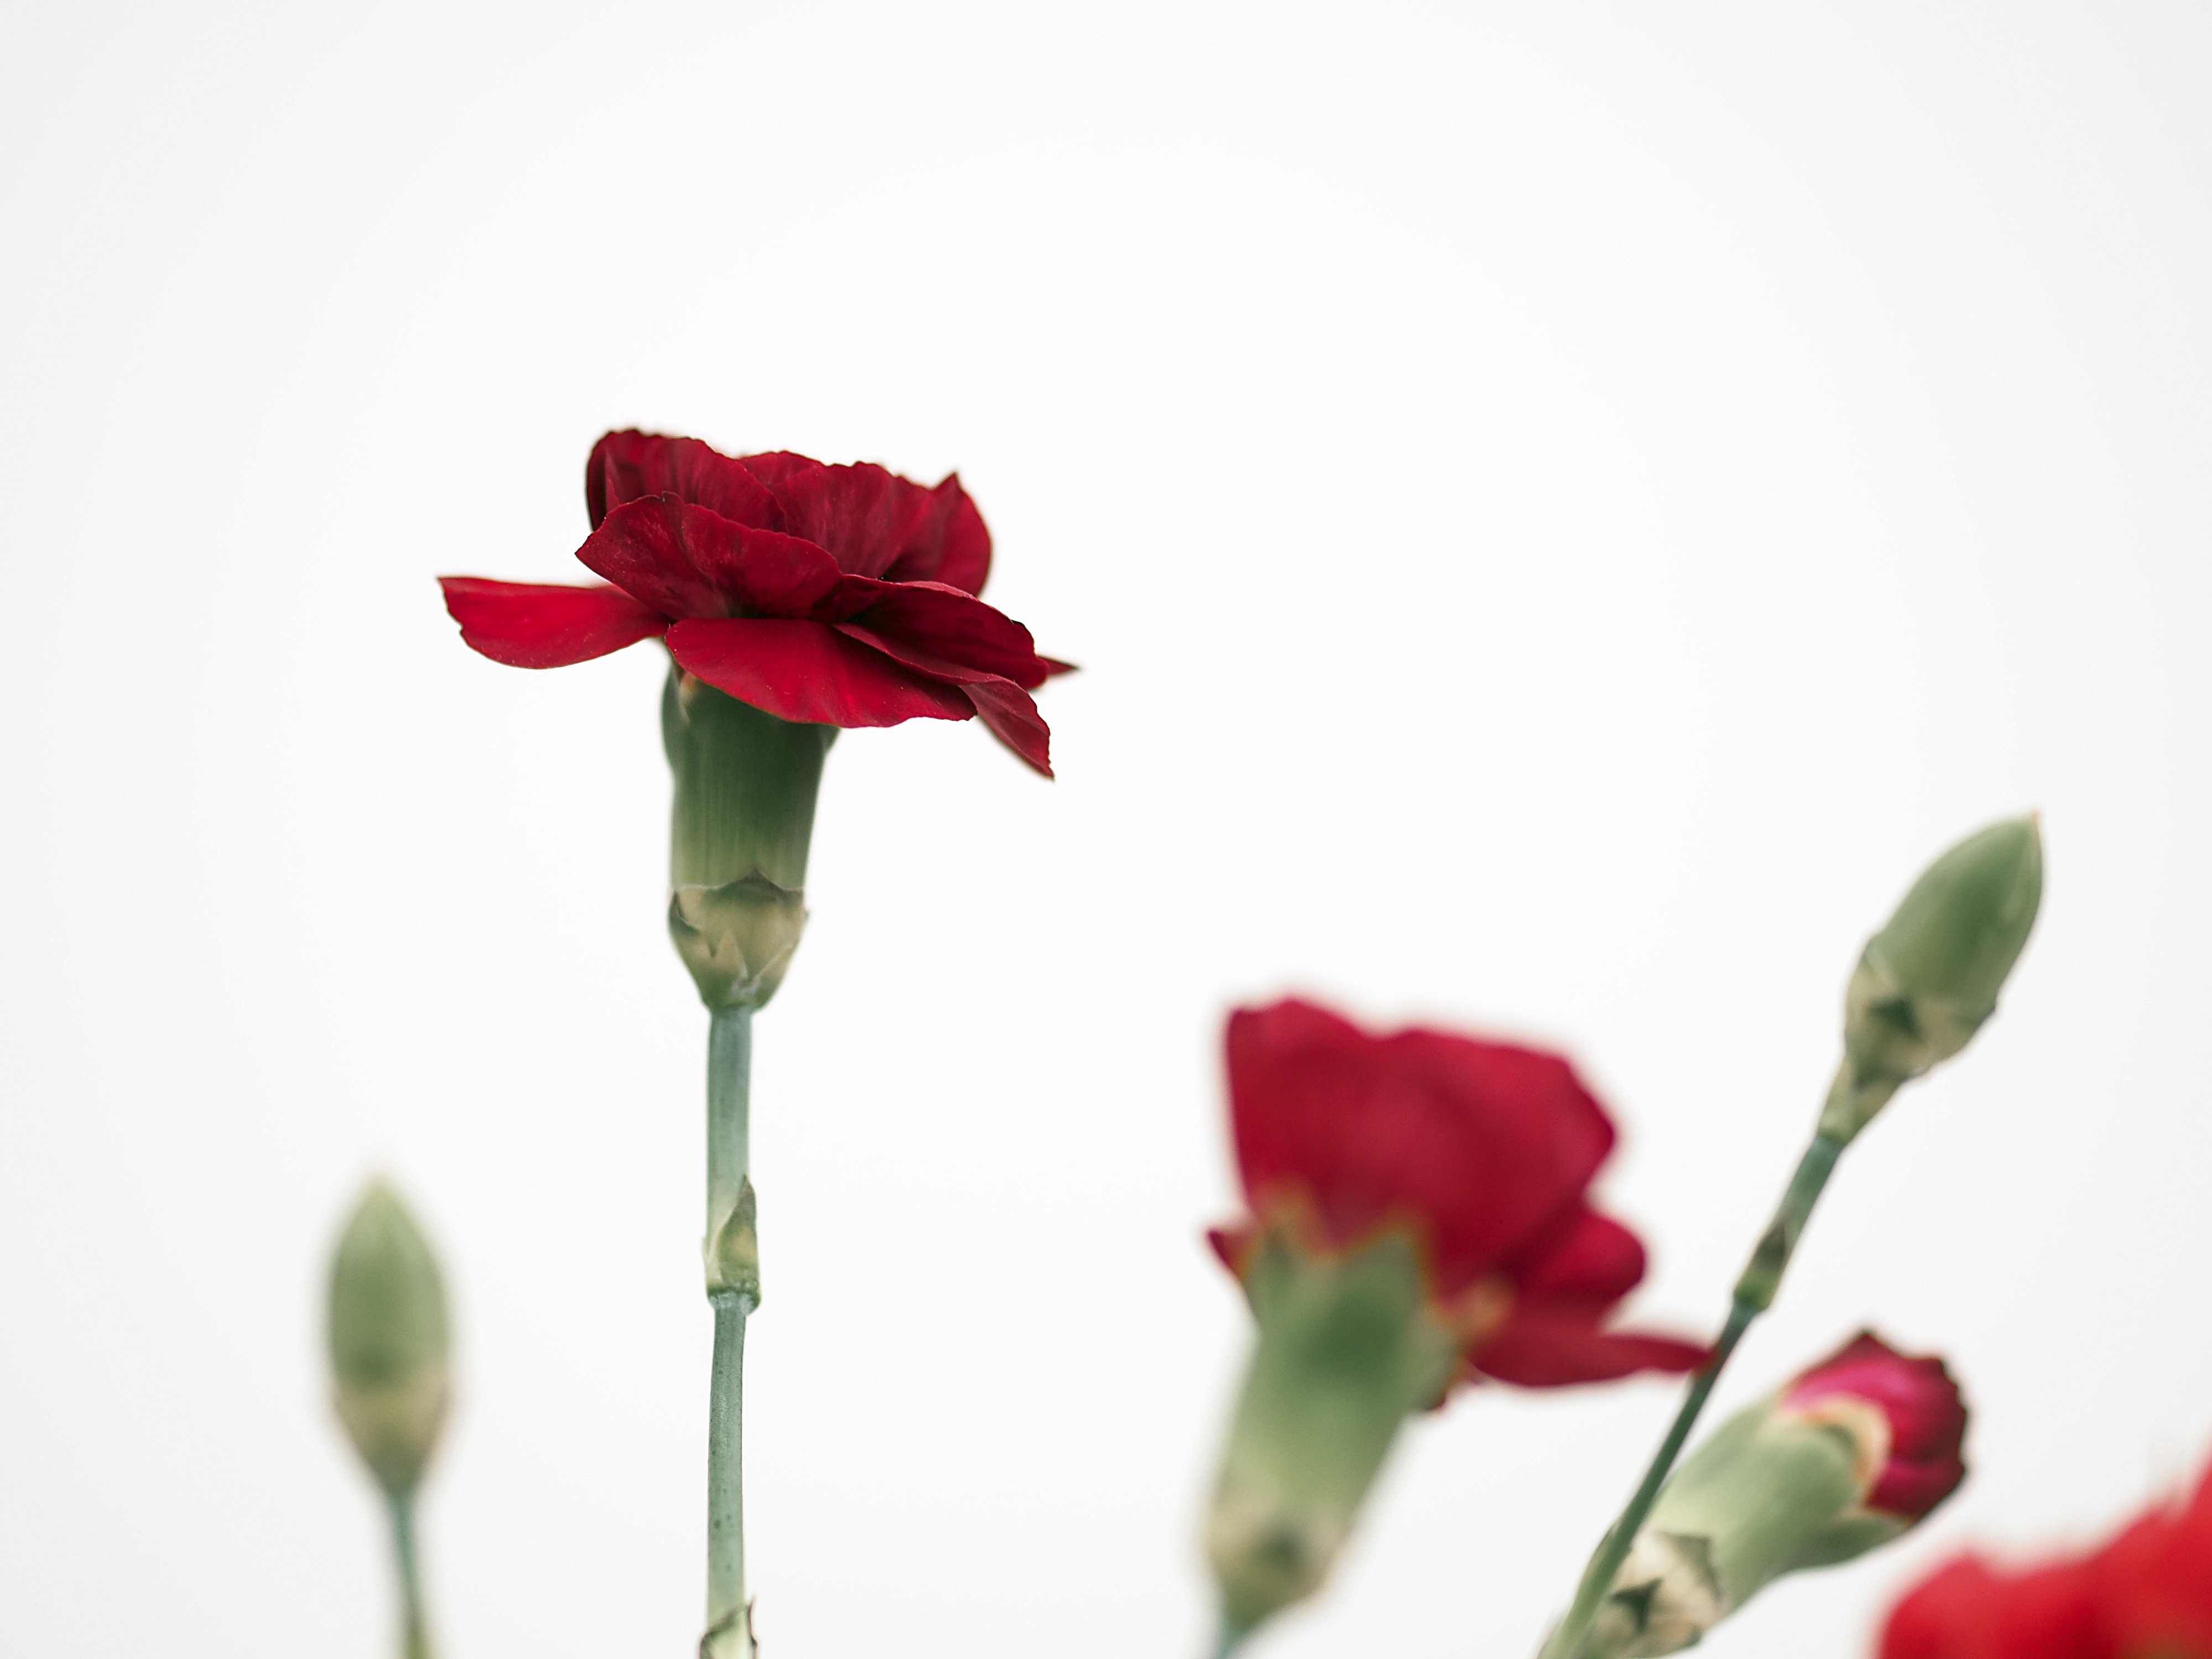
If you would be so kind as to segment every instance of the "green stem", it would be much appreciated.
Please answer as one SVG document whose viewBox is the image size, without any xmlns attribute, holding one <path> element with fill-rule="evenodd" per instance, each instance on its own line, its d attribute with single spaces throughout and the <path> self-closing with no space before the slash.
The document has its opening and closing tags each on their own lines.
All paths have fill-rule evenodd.
<svg viewBox="0 0 2212 1659">
<path fill-rule="evenodd" d="M 397 1574 L 401 1603 L 403 1659 L 431 1659 L 422 1600 L 413 1522 L 413 1492 L 390 1494 L 389 1504 Z"/>
<path fill-rule="evenodd" d="M 1224 1618 L 1221 1621 L 1214 1644 L 1210 1650 L 1210 1659 L 1229 1659 L 1242 1644 L 1248 1632 L 1239 1629 Z"/>
<path fill-rule="evenodd" d="M 709 1294 L 714 1321 L 708 1452 L 708 1635 L 702 1654 L 748 1656 L 752 1652 L 745 1593 L 741 1448 L 744 1338 L 752 1298 L 738 1291 L 723 1291 Z M 710 1245 L 736 1209 L 747 1181 L 749 1154 L 749 1087 L 751 1010 L 724 1007 L 713 1012 L 708 1055 L 708 1237 Z"/>
<path fill-rule="evenodd" d="M 1844 1142 L 1817 1133 L 1804 1152 L 1784 1194 L 1736 1285 L 1730 1313 L 1708 1363 L 1694 1375 L 1682 1404 L 1632 1498 L 1606 1534 L 1582 1577 L 1571 1609 L 1543 1647 L 1539 1659 L 1580 1659 L 1583 1646 L 1612 1583 L 1724 1368 L 1751 1323 L 1771 1304 L 1810 1213 L 1834 1167 Z"/>
</svg>

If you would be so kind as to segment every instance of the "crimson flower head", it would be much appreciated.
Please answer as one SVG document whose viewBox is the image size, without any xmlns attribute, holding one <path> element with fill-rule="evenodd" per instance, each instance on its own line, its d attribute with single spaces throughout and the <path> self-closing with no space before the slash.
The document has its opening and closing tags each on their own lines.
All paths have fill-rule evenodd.
<svg viewBox="0 0 2212 1659">
<path fill-rule="evenodd" d="M 1036 654 L 1029 630 L 977 599 L 990 568 L 992 542 L 977 507 L 953 475 L 930 489 L 872 465 L 830 465 L 787 452 L 728 458 L 697 441 L 626 431 L 606 434 L 592 449 L 585 479 L 592 531 L 576 556 L 606 585 L 540 585 L 455 576 L 441 579 L 448 608 L 473 649 L 508 665 L 544 669 L 584 661 L 658 636 L 685 673 L 782 720 L 844 727 L 896 725 L 912 718 L 980 719 L 1030 765 L 1049 776 L 1048 731 L 1029 693 L 1068 665 Z"/>
<path fill-rule="evenodd" d="M 2156 1505 L 2098 1550 L 2021 1570 L 2004 1571 L 1972 1554 L 1951 1561 L 1910 1592 L 1892 1612 L 1882 1633 L 1879 1659 L 2212 1659 L 2212 1471 L 2208 1471 L 2186 1504 Z"/>
<path fill-rule="evenodd" d="M 1231 1015 L 1226 1042 L 1234 1142 L 1252 1219 L 1211 1236 L 1218 1254 L 1240 1277 L 1256 1240 L 1269 1232 L 1313 1253 L 1346 1253 L 1393 1231 L 1409 1237 L 1423 1265 L 1431 1310 L 1459 1339 L 1463 1382 L 1486 1376 L 1523 1386 L 1545 1387 L 1611 1379 L 1644 1370 L 1686 1371 L 1704 1362 L 1705 1348 L 1673 1339 L 1607 1331 L 1610 1312 L 1644 1276 L 1645 1252 L 1632 1231 L 1589 1206 L 1585 1190 L 1615 1141 L 1610 1121 L 1560 1056 L 1419 1028 L 1376 1036 L 1310 1002 L 1291 1000 Z"/>
<path fill-rule="evenodd" d="M 1967 1415 L 1959 1389 L 1940 1358 L 1902 1355 L 1870 1332 L 1863 1332 L 1832 1356 L 1803 1373 L 1784 1389 L 1777 1412 L 1800 1419 L 1819 1420 L 1841 1413 L 1856 1419 L 1846 1425 L 1864 1434 L 1875 1474 L 1861 1507 L 1911 1524 L 1923 1518 L 1958 1488 L 1966 1473 L 1961 1453 Z"/>
</svg>

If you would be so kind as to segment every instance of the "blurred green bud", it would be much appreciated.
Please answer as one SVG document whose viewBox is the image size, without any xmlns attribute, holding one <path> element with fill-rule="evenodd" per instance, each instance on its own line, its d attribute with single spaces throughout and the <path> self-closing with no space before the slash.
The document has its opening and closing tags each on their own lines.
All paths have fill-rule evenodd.
<svg viewBox="0 0 2212 1659">
<path fill-rule="evenodd" d="M 449 1322 L 442 1279 L 434 1255 L 416 1221 L 388 1184 L 378 1179 L 369 1185 L 340 1235 L 331 1264 L 328 1311 L 328 1334 L 337 1412 L 364 1462 L 387 1493 L 401 1498 L 414 1488 L 439 1439 L 449 1399 Z"/>
<path fill-rule="evenodd" d="M 1821 1133 L 1846 1142 L 1877 1114 L 1900 1085 L 1958 1053 L 1995 1011 L 1998 994 L 2025 945 L 2038 914 L 2042 886 L 2042 853 L 2038 821 L 2031 816 L 1995 823 L 1949 849 L 1921 875 L 1886 926 L 1869 940 L 1847 987 L 1844 1061 L 1820 1123 Z"/>
<path fill-rule="evenodd" d="M 1967 1417 L 1958 1388 L 1940 1358 L 1905 1356 L 1864 1332 L 1825 1361 L 1729 1420 L 1675 1470 L 1643 1525 L 1581 1651 L 1584 1659 L 1650 1659 L 1687 1648 L 1784 1573 L 1847 1562 L 1902 1534 L 1950 1496 L 1966 1475 L 1960 1452 Z"/>
<path fill-rule="evenodd" d="M 1240 1634 L 1316 1590 L 1334 1559 L 1406 1415 L 1441 1398 L 1460 1361 L 1459 1342 L 1429 1310 L 1421 1268 L 1410 1240 L 1394 1234 L 1346 1256 L 1310 1255 L 1272 1232 L 1256 1241 L 1241 1273 L 1259 1322 L 1259 1338 L 1235 1414 L 1207 1523 L 1206 1543 L 1228 1628 Z"/>
</svg>

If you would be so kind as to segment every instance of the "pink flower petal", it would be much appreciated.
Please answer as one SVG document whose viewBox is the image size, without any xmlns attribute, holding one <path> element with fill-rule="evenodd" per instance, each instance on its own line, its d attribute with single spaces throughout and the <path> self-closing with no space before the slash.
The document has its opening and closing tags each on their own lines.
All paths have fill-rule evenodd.
<svg viewBox="0 0 2212 1659">
<path fill-rule="evenodd" d="M 597 658 L 665 631 L 668 619 L 615 587 L 513 583 L 470 577 L 440 578 L 448 611 L 460 625 L 465 643 L 491 659 L 518 667 L 544 668 L 565 665 Z"/>
<path fill-rule="evenodd" d="M 890 726 L 912 718 L 967 719 L 975 711 L 959 690 L 902 666 L 878 651 L 823 623 L 757 617 L 678 621 L 666 635 L 669 648 L 680 666 L 729 695 L 786 720 L 850 727 Z"/>
</svg>

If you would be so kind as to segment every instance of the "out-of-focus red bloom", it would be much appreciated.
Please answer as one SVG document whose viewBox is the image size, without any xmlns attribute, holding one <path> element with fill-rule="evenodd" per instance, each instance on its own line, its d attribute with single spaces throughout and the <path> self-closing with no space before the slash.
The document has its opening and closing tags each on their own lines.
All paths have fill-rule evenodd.
<svg viewBox="0 0 2212 1659">
<path fill-rule="evenodd" d="M 442 577 L 447 606 L 473 649 L 507 665 L 543 669 L 583 661 L 659 636 L 681 668 L 733 697 L 787 720 L 849 727 L 894 725 L 912 718 L 981 719 L 1031 766 L 1050 776 L 1048 730 L 1028 693 L 1069 665 L 1036 654 L 1028 630 L 976 598 L 990 569 L 991 537 L 956 475 L 929 489 L 872 465 L 830 465 L 788 453 L 727 458 L 698 441 L 627 431 L 605 434 L 592 449 L 585 483 L 592 531 L 576 556 L 611 586 L 572 586 Z"/>
<path fill-rule="evenodd" d="M 1876 1407 L 1887 1425 L 1887 1451 L 1863 1506 L 1911 1523 L 1923 1518 L 1958 1488 L 1966 1473 L 1961 1453 L 1967 1414 L 1958 1388 L 1940 1358 L 1904 1356 L 1869 1332 L 1863 1332 L 1830 1358 L 1804 1372 L 1785 1389 L 1778 1409 L 1783 1414 L 1814 1415 L 1825 1401 L 1855 1401 Z"/>
<path fill-rule="evenodd" d="M 1880 1659 L 2212 1659 L 2212 1472 L 2209 1472 L 2185 1505 L 2155 1507 L 2092 1554 L 2022 1571 L 2002 1571 L 1972 1555 L 1950 1563 L 1906 1595 L 1892 1612 L 1882 1635 Z"/>
<path fill-rule="evenodd" d="M 1644 1250 L 1632 1232 L 1589 1206 L 1585 1190 L 1615 1140 L 1611 1122 L 1559 1056 L 1419 1028 L 1374 1036 L 1324 1009 L 1293 999 L 1231 1016 L 1226 1046 L 1235 1146 L 1252 1219 L 1210 1235 L 1217 1252 L 1235 1273 L 1264 1228 L 1316 1252 L 1348 1251 L 1395 1229 L 1410 1236 L 1425 1266 L 1433 1310 L 1462 1339 L 1464 1382 L 1485 1376 L 1532 1388 L 1600 1381 L 1646 1370 L 1686 1371 L 1704 1362 L 1707 1349 L 1674 1339 L 1605 1331 L 1610 1311 L 1644 1276 Z"/>
</svg>

